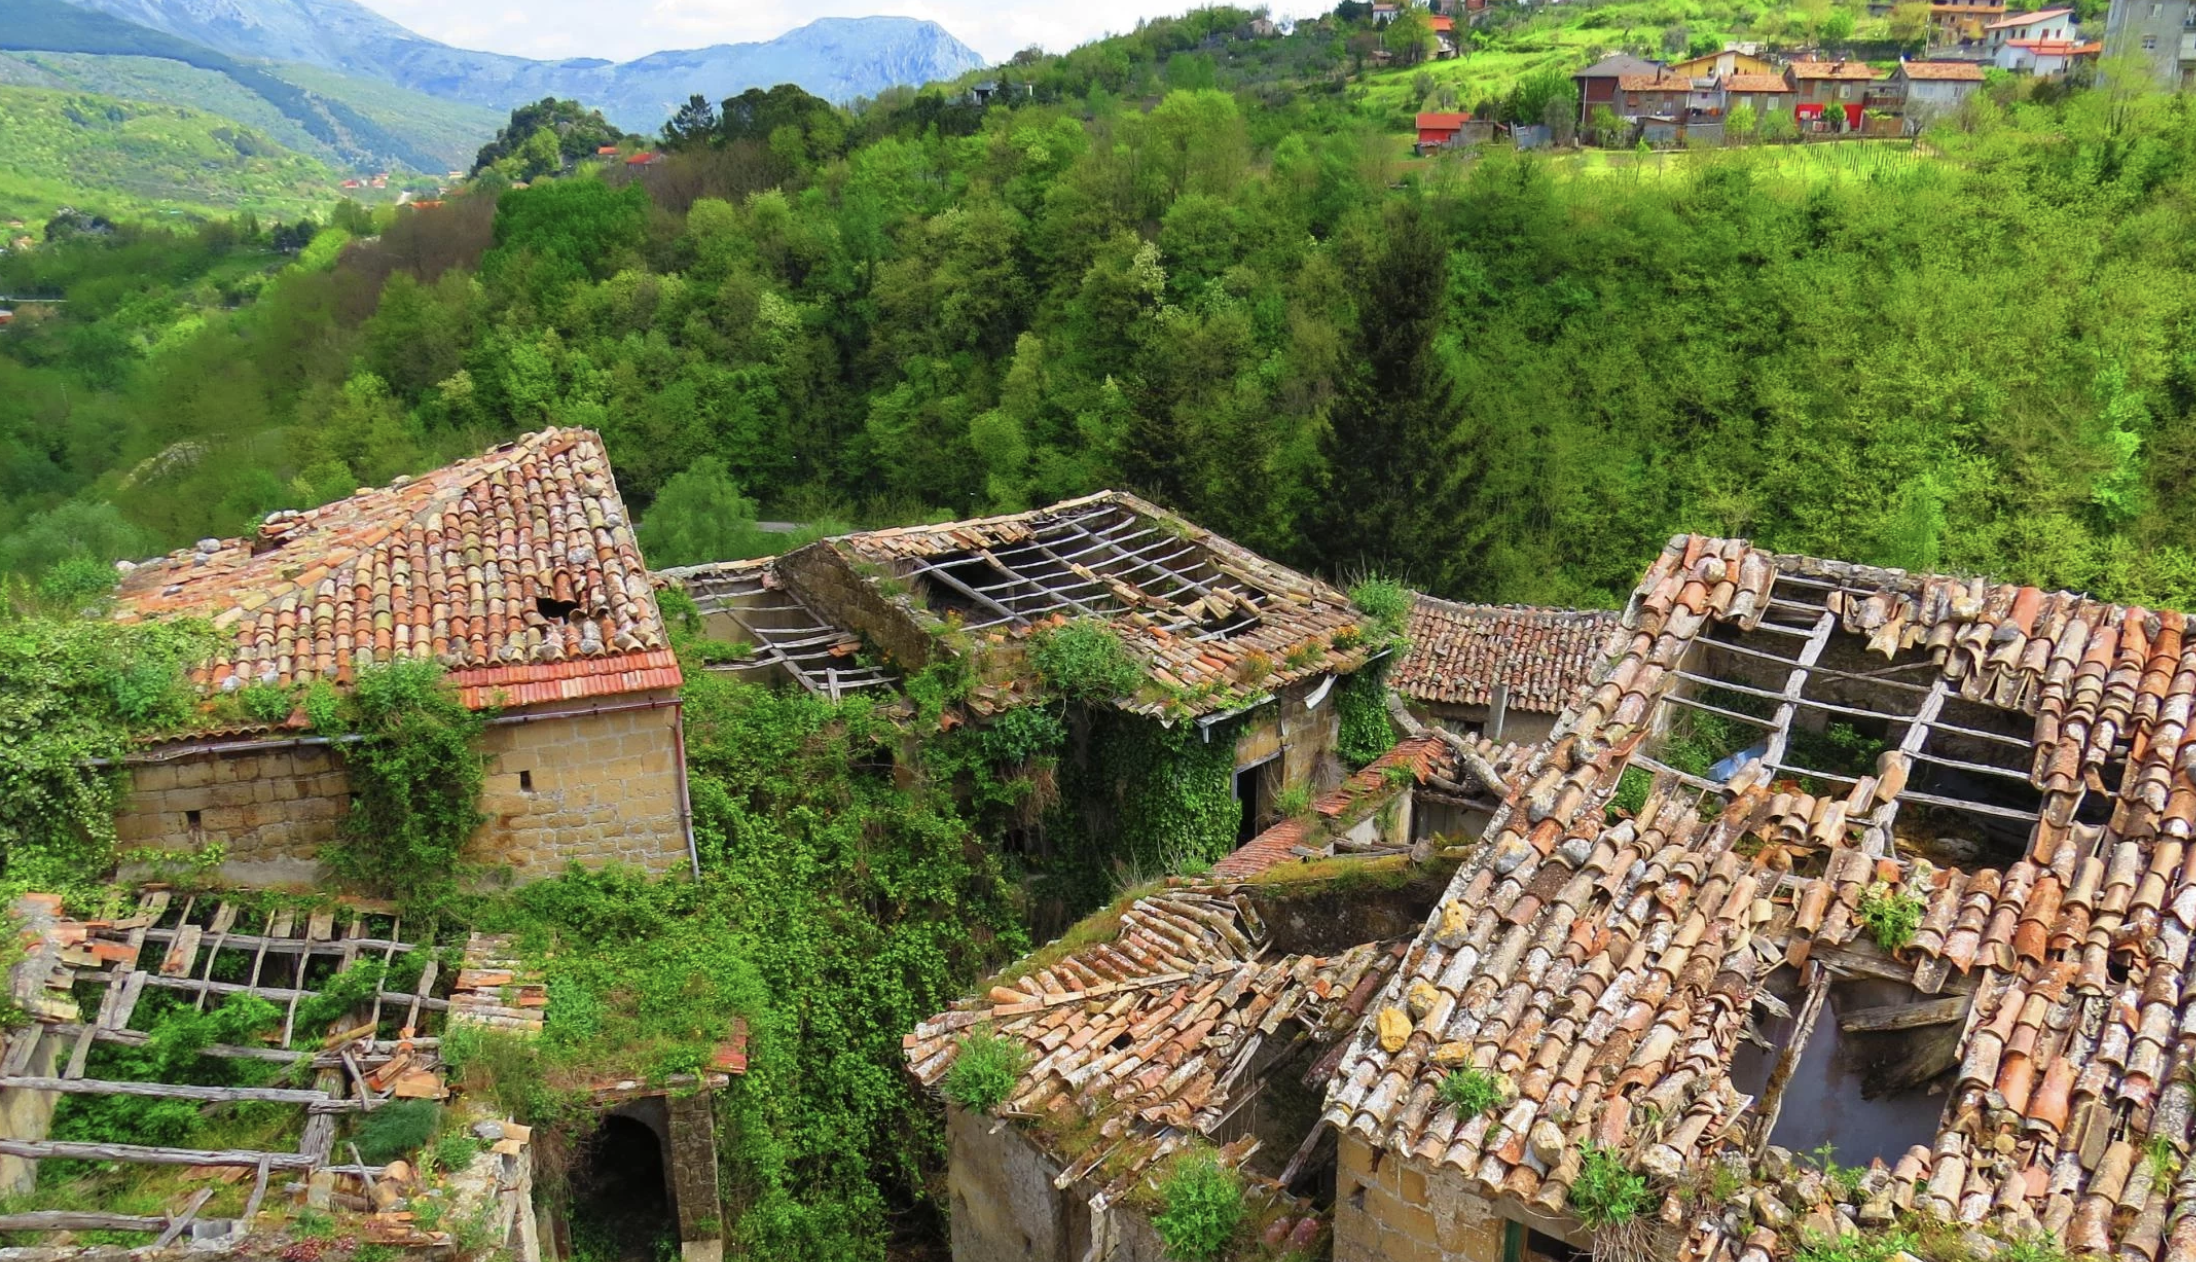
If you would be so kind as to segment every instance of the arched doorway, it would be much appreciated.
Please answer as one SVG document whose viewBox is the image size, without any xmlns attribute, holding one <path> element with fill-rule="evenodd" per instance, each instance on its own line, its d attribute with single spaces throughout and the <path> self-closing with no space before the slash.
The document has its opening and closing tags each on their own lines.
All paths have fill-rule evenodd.
<svg viewBox="0 0 2196 1262">
<path fill-rule="evenodd" d="M 583 1145 L 571 1177 L 570 1237 L 573 1257 L 581 1262 L 656 1262 L 666 1248 L 676 1252 L 678 1232 L 666 1178 L 664 1141 L 655 1129 L 637 1117 L 611 1112 Z"/>
</svg>

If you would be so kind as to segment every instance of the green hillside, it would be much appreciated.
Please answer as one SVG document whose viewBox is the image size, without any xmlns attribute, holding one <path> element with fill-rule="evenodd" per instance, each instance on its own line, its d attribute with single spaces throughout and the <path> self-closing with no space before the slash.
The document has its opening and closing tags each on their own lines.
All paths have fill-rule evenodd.
<svg viewBox="0 0 2196 1262">
<path fill-rule="evenodd" d="M 261 98 L 348 165 L 368 168 L 400 163 L 428 173 L 450 169 L 449 152 L 410 133 L 409 120 L 418 115 L 444 121 L 451 116 L 412 94 L 399 106 L 377 93 L 365 108 L 352 104 L 350 90 L 334 95 L 308 90 L 284 77 L 284 68 L 270 63 L 248 62 L 159 32 L 57 0 L 0 0 L 0 52 L 90 54 L 107 57 L 164 59 L 227 77 L 241 88 Z M 90 85 L 110 93 L 121 92 L 119 84 Z"/>
<path fill-rule="evenodd" d="M 185 106 L 232 118 L 292 150 L 341 167 L 356 165 L 357 144 L 333 144 L 291 117 L 269 99 L 222 72 L 156 56 L 20 51 L 0 54 L 0 83 L 68 89 L 127 99 Z M 377 127 L 402 136 L 417 157 L 432 159 L 429 175 L 465 167 L 503 120 L 490 110 L 437 100 L 391 86 L 302 65 L 268 66 L 269 73 L 317 98 L 338 102 Z"/>
<path fill-rule="evenodd" d="M 445 100 L 381 82 L 298 63 L 280 63 L 270 68 L 281 78 L 326 100 L 336 102 L 391 134 L 402 136 L 411 147 L 438 160 L 439 166 L 421 168 L 431 174 L 469 168 L 479 148 L 493 138 L 508 116 L 485 107 Z"/>
<path fill-rule="evenodd" d="M 339 179 L 325 164 L 283 148 L 262 134 L 219 115 L 177 106 L 151 105 L 84 93 L 0 86 L 0 184 L 0 217 L 38 220 L 66 203 L 109 214 L 156 214 L 174 211 L 240 211 L 289 216 L 326 205 L 337 197 Z"/>
</svg>

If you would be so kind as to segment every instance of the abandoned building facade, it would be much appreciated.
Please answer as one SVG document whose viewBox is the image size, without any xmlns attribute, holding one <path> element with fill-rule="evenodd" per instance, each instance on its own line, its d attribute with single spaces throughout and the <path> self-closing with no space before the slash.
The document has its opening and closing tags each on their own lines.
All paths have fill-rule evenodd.
<svg viewBox="0 0 2196 1262">
<path fill-rule="evenodd" d="M 775 558 L 665 571 L 660 577 L 691 595 L 710 635 L 753 648 L 744 658 L 716 667 L 749 681 L 790 682 L 833 700 L 866 689 L 893 689 L 907 677 L 948 658 L 966 662 L 974 680 L 968 708 L 983 717 L 1026 703 L 1035 677 L 1027 656 L 1033 634 L 1079 619 L 1103 622 L 1153 684 L 1114 701 L 1116 710 L 1154 722 L 1192 724 L 1205 741 L 1231 741 L 1245 839 L 1274 818 L 1284 789 L 1331 787 L 1340 780 L 1338 708 L 1330 701 L 1337 682 L 1373 664 L 1374 648 L 1355 638 L 1363 618 L 1341 591 L 1250 552 L 1132 495 L 1108 492 L 1027 513 L 942 525 L 881 530 L 824 540 Z"/>
<path fill-rule="evenodd" d="M 679 671 L 601 441 L 584 430 L 546 430 L 463 462 L 305 512 L 272 515 L 251 539 L 213 540 L 127 572 L 116 595 L 117 617 L 128 621 L 196 617 L 211 620 L 222 645 L 201 678 L 208 690 L 352 682 L 360 668 L 407 658 L 441 662 L 467 706 L 495 709 L 484 743 L 491 760 L 481 809 L 489 816 L 468 850 L 472 861 L 528 879 L 615 861 L 661 875 L 692 865 L 680 742 Z M 281 724 L 240 732 L 190 734 L 140 750 L 130 758 L 132 792 L 116 827 L 124 846 L 195 850 L 213 841 L 226 847 L 222 879 L 260 886 L 313 887 L 321 849 L 335 841 L 350 798 L 339 738 L 306 735 Z"/>
<path fill-rule="evenodd" d="M 996 1212 L 971 1214 L 963 1259 L 1072 1257 L 1092 1239 L 1136 1240 L 1150 1226 L 1136 1178 L 1189 1144 L 1211 1144 L 1262 1188 L 1267 1241 L 1328 1238 L 1336 1262 L 1482 1262 L 1629 1247 L 1635 1256 L 1754 1262 L 1789 1256 L 1812 1234 L 1886 1230 L 1917 1217 L 2007 1240 L 2049 1232 L 2071 1255 L 2196 1259 L 2196 1178 L 2186 1161 L 2196 1103 L 2186 973 L 2196 914 L 2196 747 L 2187 740 L 2196 671 L 2182 616 L 2023 587 L 1769 554 L 1740 541 L 1679 536 L 1647 572 L 1610 638 L 1608 659 L 1542 742 L 1522 751 L 1427 728 L 1420 759 L 1381 784 L 1410 797 L 1486 769 L 1500 803 L 1480 835 L 1404 855 L 1365 840 L 1347 807 L 1308 831 L 1152 893 L 1072 956 L 1041 959 L 914 1031 L 906 1052 L 919 1079 L 941 1082 L 966 1030 L 981 1027 L 1027 1041 L 1027 1067 L 999 1122 L 955 1125 L 955 1188 L 993 1192 Z M 1049 1220 L 1062 1248 L 1016 1251 Z M 1613 1206 L 1610 1173 L 1636 1181 L 1636 1200 Z"/>
</svg>

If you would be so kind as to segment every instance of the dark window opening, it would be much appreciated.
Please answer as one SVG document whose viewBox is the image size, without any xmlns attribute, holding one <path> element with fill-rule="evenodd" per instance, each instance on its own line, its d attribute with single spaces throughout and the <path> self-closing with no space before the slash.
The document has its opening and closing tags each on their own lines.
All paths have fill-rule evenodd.
<svg viewBox="0 0 2196 1262">
<path fill-rule="evenodd" d="M 519 777 L 519 787 L 522 792 L 533 792 L 534 786 L 531 770 L 523 770 L 518 773 Z"/>
<path fill-rule="evenodd" d="M 1238 770 L 1235 779 L 1235 795 L 1239 803 L 1240 811 L 1237 833 L 1237 845 L 1246 843 L 1262 832 L 1261 823 L 1266 811 L 1263 789 L 1265 764 Z"/>
<path fill-rule="evenodd" d="M 186 819 L 187 827 L 194 832 L 202 829 L 202 814 L 200 810 L 193 809 L 186 811 Z"/>
<path fill-rule="evenodd" d="M 666 1251 L 675 1253 L 677 1233 L 667 1188 L 661 1143 L 652 1129 L 631 1117 L 609 1116 L 586 1143 L 572 1181 L 570 1230 L 573 1256 L 616 1262 L 653 1262 Z"/>
<path fill-rule="evenodd" d="M 1588 1251 L 1578 1249 L 1560 1240 L 1536 1230 L 1526 1227 L 1522 1256 L 1524 1262 L 1589 1262 L 1593 1255 Z"/>
<path fill-rule="evenodd" d="M 580 609 L 579 602 L 558 600 L 548 596 L 536 596 L 535 601 L 537 612 L 546 619 L 553 622 L 563 622 Z"/>
</svg>

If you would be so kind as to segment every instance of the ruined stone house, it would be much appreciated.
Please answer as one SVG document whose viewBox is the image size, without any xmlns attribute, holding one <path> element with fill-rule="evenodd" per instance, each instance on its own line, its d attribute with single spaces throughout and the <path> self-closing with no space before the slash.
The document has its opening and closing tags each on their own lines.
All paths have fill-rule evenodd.
<svg viewBox="0 0 2196 1262">
<path fill-rule="evenodd" d="M 2183 985 L 2196 913 L 2196 784 L 2186 730 L 2196 698 L 2196 650 L 2184 651 L 2185 616 L 2003 584 L 1772 555 L 1740 541 L 1679 536 L 1649 570 L 1624 613 L 1615 658 L 1543 746 L 1497 769 L 1502 800 L 1479 845 L 1440 852 L 1457 860 L 1352 1029 L 1311 1067 L 1319 1123 L 1265 1190 L 1330 1213 L 1336 1262 L 1568 1258 L 1597 1247 L 1644 1256 L 1758 1262 L 1790 1256 L 1808 1234 L 1883 1230 L 1918 1219 L 2006 1239 L 2050 1232 L 2073 1255 L 2196 1260 L 2196 1171 L 2189 1168 L 2196 1020 Z M 1127 1134 L 1185 1143 L 1213 1105 L 1280 1085 L 1248 1064 L 1196 1099 L 1175 1094 L 1205 1080 L 1176 1072 L 1257 1025 L 1220 971 L 1174 949 L 1084 975 L 1051 966 L 916 1030 L 910 1062 L 930 1082 L 951 1064 L 954 1022 L 1028 1031 L 1038 1065 L 1000 1123 L 966 1132 L 1075 1137 L 1089 1118 L 1101 1148 Z M 1646 1209 L 1623 1225 L 1591 1228 L 1579 1177 L 1591 1160 L 1644 1178 Z M 1120 997 L 1064 998 L 1098 986 L 1127 991 L 1155 972 L 1183 988 L 1163 1015 L 1113 1034 Z M 1441 1084 L 1469 1070 L 1496 1083 L 1499 1103 L 1483 1116 L 1459 1116 Z M 1130 1082 L 1128 1121 L 1103 1092 L 1079 1100 L 1044 1091 L 1042 1075 L 1064 1065 L 1072 1082 Z M 1265 967 L 1272 949 L 1247 935 L 1243 967 Z M 1796 1157 L 1828 1144 L 1845 1176 Z M 1234 893 L 1287 874 L 1287 858 Z M 1200 931 L 1175 918 L 1170 943 Z"/>
<path fill-rule="evenodd" d="M 547 429 L 427 474 L 306 511 L 272 514 L 249 539 L 211 540 L 128 571 L 116 595 L 116 617 L 126 621 L 196 617 L 212 622 L 221 647 L 199 676 L 207 690 L 229 694 L 252 685 L 349 684 L 363 667 L 407 658 L 440 661 L 468 706 L 495 709 L 484 743 L 491 760 L 482 806 L 489 819 L 471 843 L 469 858 L 525 879 L 555 875 L 571 864 L 625 863 L 656 873 L 690 869 L 692 858 L 680 741 L 679 670 L 601 440 L 589 431 Z M 340 740 L 272 726 L 176 736 L 130 756 L 131 793 L 117 826 L 123 845 L 188 851 L 218 841 L 228 849 L 220 876 L 233 883 L 314 886 L 320 849 L 335 840 L 349 801 Z"/>
<path fill-rule="evenodd" d="M 694 597 L 709 635 L 754 646 L 750 656 L 721 668 L 751 681 L 793 683 L 833 700 L 864 689 L 888 689 L 932 663 L 955 657 L 968 661 L 978 683 L 968 705 L 980 718 L 1028 702 L 1034 678 L 1025 661 L 1030 636 L 1076 619 L 1102 620 L 1145 671 L 1151 686 L 1116 701 L 1118 710 L 1162 723 L 1194 725 L 1204 740 L 1232 742 L 1244 840 L 1275 818 L 1281 792 L 1295 786 L 1329 787 L 1341 780 L 1334 687 L 1380 654 L 1346 595 L 1129 494 L 1106 492 L 1030 512 L 941 525 L 879 530 L 817 542 L 776 558 L 677 569 L 660 575 Z"/>
</svg>

